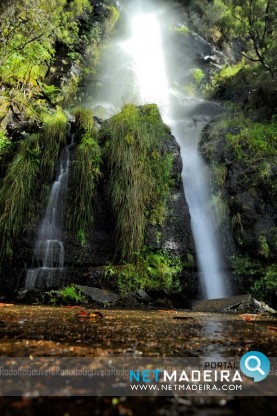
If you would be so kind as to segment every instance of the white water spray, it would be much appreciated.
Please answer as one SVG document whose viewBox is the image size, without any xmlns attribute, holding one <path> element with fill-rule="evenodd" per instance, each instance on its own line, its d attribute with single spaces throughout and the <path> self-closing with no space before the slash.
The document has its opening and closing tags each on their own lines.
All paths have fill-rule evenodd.
<svg viewBox="0 0 277 416">
<path fill-rule="evenodd" d="M 201 133 L 208 120 L 204 115 L 198 112 L 198 117 L 191 116 L 201 101 L 202 105 L 204 100 L 196 100 L 178 91 L 178 95 L 169 87 L 176 84 L 176 79 L 167 76 L 164 50 L 163 49 L 162 36 L 167 35 L 161 31 L 159 15 L 156 11 L 144 12 L 143 4 L 139 9 L 127 10 L 127 18 L 131 28 L 131 33 L 129 38 L 115 44 L 113 49 L 119 58 L 113 61 L 113 72 L 118 75 L 122 69 L 122 60 L 127 64 L 122 73 L 123 81 L 128 73 L 129 78 L 132 70 L 132 81 L 136 88 L 136 97 L 140 97 L 138 104 L 155 103 L 159 106 L 164 122 L 169 124 L 173 133 L 181 148 L 181 153 L 183 164 L 183 181 L 186 198 L 189 208 L 193 233 L 196 247 L 202 291 L 206 298 L 219 298 L 227 296 L 226 281 L 222 268 L 218 239 L 209 200 L 208 170 L 198 152 L 198 144 Z M 100 91 L 98 104 L 108 103 L 113 107 L 124 98 L 121 94 L 124 90 L 124 82 L 117 89 L 118 83 L 110 72 L 107 78 L 105 68 L 102 75 L 105 85 L 102 96 Z M 181 61 L 176 50 L 176 62 Z M 186 57 L 182 57 L 183 63 Z M 186 66 L 182 70 L 186 72 Z"/>
</svg>

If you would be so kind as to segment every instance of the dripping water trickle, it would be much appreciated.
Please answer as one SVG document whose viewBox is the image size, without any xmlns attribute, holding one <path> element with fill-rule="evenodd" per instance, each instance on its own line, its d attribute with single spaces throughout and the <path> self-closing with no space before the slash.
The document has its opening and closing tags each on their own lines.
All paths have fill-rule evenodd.
<svg viewBox="0 0 277 416">
<path fill-rule="evenodd" d="M 59 160 L 56 179 L 51 188 L 49 199 L 45 214 L 38 229 L 33 256 L 33 268 L 27 270 L 25 282 L 25 288 L 30 290 L 36 287 L 50 287 L 54 284 L 55 280 L 59 278 L 64 268 L 64 253 L 63 230 L 63 223 L 64 209 L 67 195 L 70 164 L 70 149 L 74 141 L 74 137 L 72 134 L 71 144 L 65 147 L 62 152 Z"/>
</svg>

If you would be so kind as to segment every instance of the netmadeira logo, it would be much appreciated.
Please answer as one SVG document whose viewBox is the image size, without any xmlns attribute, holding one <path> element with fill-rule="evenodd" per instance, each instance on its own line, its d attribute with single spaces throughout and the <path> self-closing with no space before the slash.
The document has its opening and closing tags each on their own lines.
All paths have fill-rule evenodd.
<svg viewBox="0 0 277 416">
<path fill-rule="evenodd" d="M 240 361 L 240 366 L 242 373 L 247 376 L 254 379 L 254 382 L 259 382 L 265 379 L 268 375 L 270 371 L 270 362 L 268 358 L 263 353 L 255 351 L 250 351 L 243 355 Z"/>
<path fill-rule="evenodd" d="M 193 369 L 189 366 L 186 371 L 184 368 L 176 370 L 167 371 L 163 369 L 151 369 L 129 370 L 129 379 L 132 390 L 203 390 L 233 391 L 243 389 L 243 382 L 242 375 L 252 378 L 255 382 L 259 382 L 265 379 L 268 375 L 270 371 L 270 364 L 269 360 L 263 353 L 255 351 L 250 351 L 243 355 L 240 360 L 240 369 L 238 369 L 237 362 L 228 363 L 218 362 L 205 362 L 205 369 Z"/>
</svg>

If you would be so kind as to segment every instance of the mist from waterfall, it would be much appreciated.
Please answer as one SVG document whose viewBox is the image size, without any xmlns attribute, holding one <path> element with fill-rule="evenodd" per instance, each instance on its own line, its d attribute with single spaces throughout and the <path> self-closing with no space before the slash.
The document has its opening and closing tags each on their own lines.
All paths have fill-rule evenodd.
<svg viewBox="0 0 277 416">
<path fill-rule="evenodd" d="M 214 217 L 210 202 L 208 169 L 198 152 L 198 143 L 202 130 L 211 118 L 207 111 L 201 112 L 198 106 L 205 104 L 209 107 L 209 111 L 216 111 L 217 106 L 213 103 L 207 103 L 203 100 L 197 99 L 182 92 L 181 82 L 185 83 L 189 78 L 190 70 L 198 66 L 193 60 L 193 53 L 185 53 L 177 48 L 174 44 L 166 45 L 173 24 L 177 24 L 178 19 L 171 9 L 162 2 L 156 1 L 134 1 L 121 1 L 121 11 L 126 17 L 126 24 L 124 36 L 120 33 L 115 38 L 107 49 L 99 74 L 98 79 L 101 86 L 94 97 L 94 110 L 101 116 L 108 117 L 120 110 L 120 106 L 125 102 L 132 102 L 136 104 L 155 103 L 159 106 L 164 122 L 169 125 L 180 146 L 183 165 L 182 175 L 185 194 L 191 217 L 192 230 L 196 248 L 199 273 L 203 296 L 207 298 L 219 298 L 228 296 L 227 281 L 224 271 Z"/>
</svg>

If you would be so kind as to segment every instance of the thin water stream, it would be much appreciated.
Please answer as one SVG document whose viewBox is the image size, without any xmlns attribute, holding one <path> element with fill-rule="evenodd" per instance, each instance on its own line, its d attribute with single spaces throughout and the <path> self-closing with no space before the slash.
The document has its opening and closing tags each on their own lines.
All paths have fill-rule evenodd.
<svg viewBox="0 0 277 416">
<path fill-rule="evenodd" d="M 34 267 L 28 270 L 26 275 L 25 286 L 26 289 L 32 289 L 36 287 L 44 288 L 53 286 L 53 279 L 58 278 L 64 266 L 63 222 L 64 210 L 67 194 L 70 163 L 70 148 L 73 142 L 72 136 L 72 143 L 63 150 L 58 163 L 57 176 L 52 186 L 45 214 L 39 227 L 35 244 L 33 263 Z"/>
</svg>

